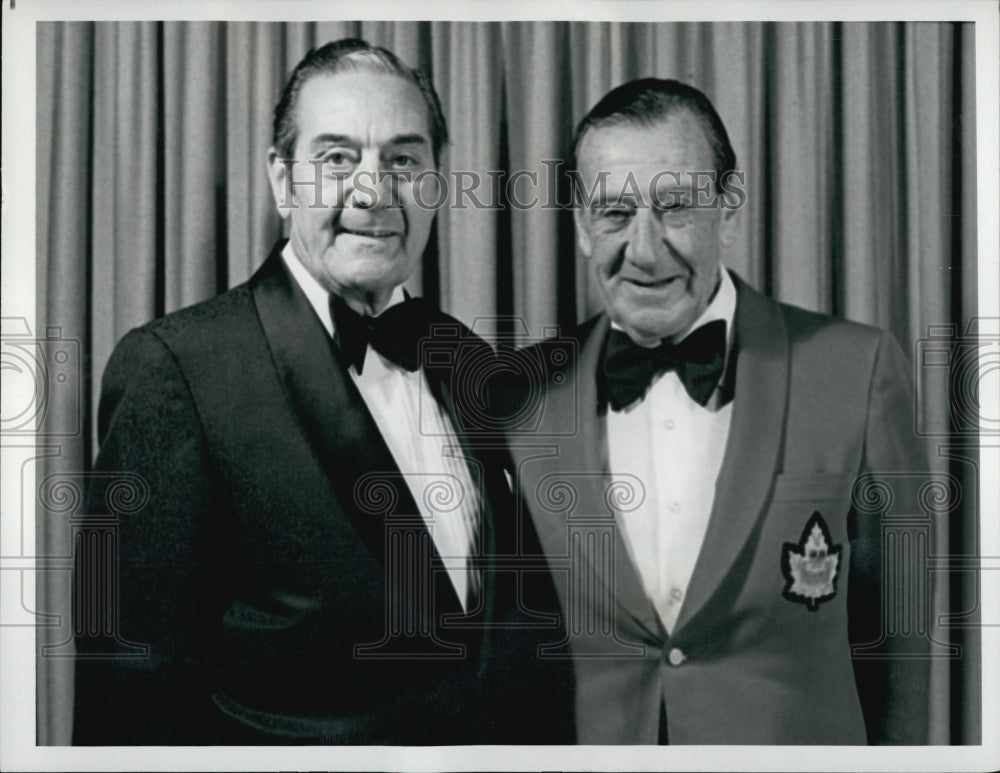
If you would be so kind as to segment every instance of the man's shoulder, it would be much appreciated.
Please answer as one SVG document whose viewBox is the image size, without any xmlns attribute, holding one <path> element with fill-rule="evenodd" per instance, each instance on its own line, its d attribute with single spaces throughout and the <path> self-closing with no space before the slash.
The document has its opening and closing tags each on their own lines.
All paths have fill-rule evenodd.
<svg viewBox="0 0 1000 773">
<path fill-rule="evenodd" d="M 244 283 L 213 297 L 182 308 L 167 314 L 152 321 L 139 328 L 163 338 L 184 337 L 202 332 L 215 326 L 222 325 L 228 327 L 234 319 L 252 310 L 251 296 L 248 283 Z"/>
<path fill-rule="evenodd" d="M 505 360 L 507 355 L 514 361 L 522 363 L 532 363 L 549 376 L 564 374 L 567 369 L 572 369 L 577 366 L 584 347 L 590 343 L 593 336 L 598 335 L 608 326 L 607 318 L 604 313 L 600 313 L 579 324 L 566 328 L 554 327 L 542 338 L 520 346 L 506 346 L 499 349 L 500 357 Z"/>
<path fill-rule="evenodd" d="M 557 352 L 566 353 L 575 358 L 594 336 L 603 334 L 610 323 L 605 312 L 601 312 L 580 323 L 565 328 L 558 326 L 553 328 L 542 338 L 518 349 L 519 353 L 535 356 L 541 353 L 552 354 Z"/>
<path fill-rule="evenodd" d="M 175 358 L 201 353 L 205 356 L 214 356 L 252 327 L 253 306 L 248 284 L 244 283 L 216 296 L 177 310 L 130 330 L 116 346 L 116 352 L 135 357 L 169 356 Z"/>
<path fill-rule="evenodd" d="M 484 346 L 492 349 L 487 341 L 460 320 L 445 312 L 429 301 L 423 301 L 427 325 L 427 337 L 434 339 L 469 343 L 476 346 Z"/>
<path fill-rule="evenodd" d="M 883 342 L 891 334 L 875 326 L 809 310 L 790 304 L 778 303 L 787 328 L 792 354 L 799 352 L 817 352 L 829 360 L 862 360 L 866 362 L 873 360 Z"/>
<path fill-rule="evenodd" d="M 446 374 L 457 370 L 467 375 L 481 368 L 488 370 L 495 356 L 493 347 L 463 322 L 439 309 L 436 305 L 428 301 L 421 301 L 424 305 L 421 337 L 418 341 L 418 358 L 428 374 Z"/>
<path fill-rule="evenodd" d="M 776 300 L 755 290 L 737 277 L 737 285 L 743 306 L 737 306 L 737 315 L 747 310 L 757 319 L 780 319 L 784 327 L 792 355 L 811 352 L 819 352 L 832 359 L 838 357 L 869 359 L 875 355 L 883 341 L 889 334 L 878 327 L 807 309 L 794 304 Z M 776 315 L 762 314 L 760 310 L 768 307 L 778 313 Z"/>
<path fill-rule="evenodd" d="M 581 377 L 580 364 L 585 347 L 595 342 L 591 339 L 607 328 L 607 316 L 599 314 L 585 322 L 567 329 L 554 328 L 549 335 L 519 348 L 512 343 L 501 343 L 497 351 L 495 374 L 489 380 L 495 408 L 504 416 L 519 416 L 527 400 L 534 400 L 544 391 L 563 388 Z"/>
</svg>

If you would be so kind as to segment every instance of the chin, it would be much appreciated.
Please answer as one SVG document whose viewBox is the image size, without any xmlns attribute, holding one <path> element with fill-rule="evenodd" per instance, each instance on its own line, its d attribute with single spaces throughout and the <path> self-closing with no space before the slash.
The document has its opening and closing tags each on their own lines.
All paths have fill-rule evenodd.
<svg viewBox="0 0 1000 773">
<path fill-rule="evenodd" d="M 342 267 L 341 271 L 337 272 L 337 279 L 342 284 L 360 287 L 384 287 L 388 285 L 393 286 L 403 283 L 409 275 L 401 260 L 386 260 L 373 256 L 359 259 L 350 267 Z"/>
<path fill-rule="evenodd" d="M 369 293 L 390 292 L 398 285 L 403 284 L 404 280 L 397 281 L 393 279 L 386 278 L 356 277 L 342 283 L 341 286 L 352 289 L 357 292 Z"/>
<path fill-rule="evenodd" d="M 618 318 L 618 324 L 624 329 L 635 339 L 657 342 L 683 333 L 686 329 L 685 323 L 673 317 L 667 319 L 660 313 L 653 312 L 646 314 L 635 314 L 623 315 Z"/>
<path fill-rule="evenodd" d="M 658 328 L 652 328 L 648 325 L 643 325 L 637 324 L 626 319 L 616 320 L 618 324 L 628 335 L 631 339 L 640 345 L 657 345 L 664 336 L 660 333 Z"/>
</svg>

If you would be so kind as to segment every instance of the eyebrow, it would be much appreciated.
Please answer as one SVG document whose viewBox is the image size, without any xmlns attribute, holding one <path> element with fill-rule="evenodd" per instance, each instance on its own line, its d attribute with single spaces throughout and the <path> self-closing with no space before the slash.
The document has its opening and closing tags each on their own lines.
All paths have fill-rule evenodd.
<svg viewBox="0 0 1000 773">
<path fill-rule="evenodd" d="M 420 134 L 412 133 L 414 134 L 408 134 L 398 135 L 390 139 L 385 145 L 429 145 L 427 138 Z"/>
<path fill-rule="evenodd" d="M 595 209 L 622 206 L 638 206 L 640 203 L 636 197 L 632 194 L 623 194 L 613 196 L 609 195 L 593 197 L 588 203 L 590 207 Z"/>
</svg>

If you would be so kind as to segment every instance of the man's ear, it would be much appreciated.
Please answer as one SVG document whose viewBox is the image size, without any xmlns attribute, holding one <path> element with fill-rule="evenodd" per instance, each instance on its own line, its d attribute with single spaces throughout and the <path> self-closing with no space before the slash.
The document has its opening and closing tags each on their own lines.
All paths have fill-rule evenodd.
<svg viewBox="0 0 1000 773">
<path fill-rule="evenodd" d="M 723 246 L 728 247 L 735 243 L 740 221 L 740 210 L 723 207 L 722 211 L 720 227 L 720 240 Z"/>
<path fill-rule="evenodd" d="M 589 259 L 591 257 L 592 247 L 590 237 L 585 227 L 586 209 L 581 205 L 576 205 L 573 211 L 575 227 L 577 236 L 577 242 L 582 254 Z"/>
<path fill-rule="evenodd" d="M 291 163 L 285 164 L 274 147 L 268 149 L 267 159 L 268 171 L 268 176 L 272 192 L 278 211 L 279 216 L 284 220 L 290 213 L 290 209 L 295 206 L 294 193 L 288 179 L 292 167 Z"/>
</svg>

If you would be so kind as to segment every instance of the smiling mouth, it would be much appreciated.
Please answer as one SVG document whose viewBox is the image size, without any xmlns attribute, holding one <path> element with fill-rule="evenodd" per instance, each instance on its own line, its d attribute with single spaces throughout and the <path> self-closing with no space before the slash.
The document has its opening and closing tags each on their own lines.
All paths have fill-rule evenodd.
<svg viewBox="0 0 1000 773">
<path fill-rule="evenodd" d="M 397 231 L 372 228 L 357 229 L 353 229 L 341 227 L 339 230 L 341 233 L 370 238 L 389 238 L 399 235 Z"/>
<path fill-rule="evenodd" d="M 665 287 L 676 281 L 682 280 L 680 276 L 674 276 L 660 280 L 645 280 L 630 278 L 623 280 L 631 284 L 642 289 L 657 289 Z"/>
</svg>

